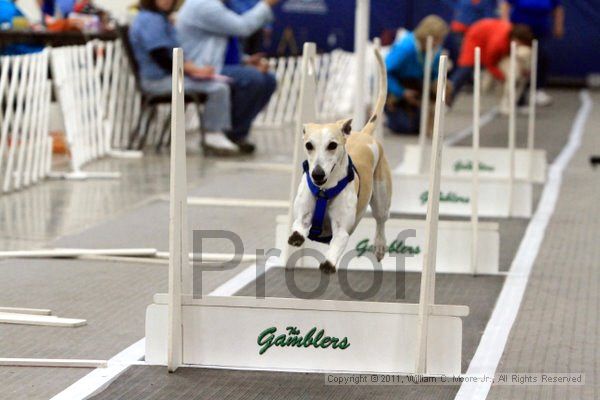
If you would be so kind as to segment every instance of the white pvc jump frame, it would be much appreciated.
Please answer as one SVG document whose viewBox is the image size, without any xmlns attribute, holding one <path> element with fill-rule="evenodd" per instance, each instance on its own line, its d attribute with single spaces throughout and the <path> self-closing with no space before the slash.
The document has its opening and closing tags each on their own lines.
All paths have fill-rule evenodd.
<svg viewBox="0 0 600 400">
<path fill-rule="evenodd" d="M 439 204 L 436 196 L 431 196 L 427 221 L 427 240 L 421 286 L 421 296 L 419 304 L 375 303 L 268 298 L 226 297 L 211 296 L 201 299 L 192 299 L 192 272 L 188 257 L 185 144 L 183 90 L 183 54 L 181 49 L 174 49 L 171 160 L 170 242 L 169 288 L 168 295 L 157 295 L 147 311 L 146 328 L 146 362 L 167 365 L 170 372 L 182 366 L 196 366 L 262 370 L 329 372 L 420 373 L 431 375 L 452 373 L 459 374 L 461 366 L 462 323 L 460 318 L 468 315 L 468 307 L 435 305 L 434 300 L 437 235 L 437 211 Z M 314 323 L 333 334 L 350 336 L 352 350 L 344 352 L 326 348 L 322 352 L 295 348 L 277 349 L 264 356 L 259 355 L 255 334 L 250 332 L 257 326 L 277 323 L 285 324 L 281 329 L 294 324 L 303 329 Z M 437 150 L 432 160 L 431 192 L 439 191 L 440 161 L 443 138 L 443 100 L 447 61 L 445 56 L 441 62 L 438 97 L 436 108 L 434 146 Z M 315 78 L 311 73 L 310 62 L 315 53 L 315 44 L 307 43 L 304 48 L 303 69 L 299 125 L 309 121 L 311 99 L 305 89 L 310 88 L 309 80 Z M 372 334 L 360 326 L 376 326 L 388 333 L 387 337 Z M 299 156 L 299 138 L 294 151 Z M 294 171 L 295 180 L 300 178 L 299 171 Z"/>
<path fill-rule="evenodd" d="M 509 143 L 507 149 L 497 148 L 481 148 L 481 157 L 486 161 L 492 158 L 514 158 L 515 164 L 515 178 L 521 180 L 537 183 L 545 183 L 547 167 L 545 151 L 535 149 L 535 133 L 536 111 L 535 94 L 537 77 L 538 41 L 534 40 L 532 46 L 530 79 L 529 108 L 527 138 L 527 147 L 523 149 L 515 148 L 516 126 L 516 101 L 510 105 L 509 116 Z M 397 173 L 416 173 L 423 172 L 426 165 L 427 155 L 426 124 L 423 117 L 428 108 L 429 104 L 423 97 L 423 109 L 418 146 L 407 146 L 408 158 L 397 169 Z M 459 146 L 452 146 L 446 149 L 446 154 L 450 153 L 451 160 L 443 165 L 442 175 L 455 176 L 469 176 L 472 172 L 472 168 L 459 173 L 452 170 L 453 161 L 461 158 L 465 161 L 469 161 L 468 155 L 473 149 Z M 509 78 L 511 97 L 516 94 L 516 56 L 515 52 L 516 44 L 511 44 L 511 64 Z M 432 50 L 428 43 L 426 55 L 424 89 L 428 91 L 432 54 Z M 510 178 L 510 165 L 505 176 L 501 173 L 504 168 L 497 168 L 502 171 L 482 170 L 482 177 L 488 176 Z M 499 162 L 502 160 L 493 160 Z"/>
<path fill-rule="evenodd" d="M 534 149 L 535 127 L 535 102 L 530 100 L 530 108 L 528 130 L 528 147 L 525 151 L 515 149 L 516 137 L 516 42 L 511 45 L 511 57 L 509 78 L 511 100 L 508 135 L 508 149 L 492 148 L 475 148 L 475 137 L 471 148 L 453 146 L 445 149 L 449 155 L 450 161 L 443 163 L 442 172 L 444 179 L 443 186 L 449 194 L 457 191 L 464 199 L 468 192 L 468 187 L 473 181 L 475 158 L 479 160 L 477 164 L 478 182 L 482 196 L 478 214 L 488 217 L 530 217 L 532 212 L 533 182 L 541 182 L 545 177 L 545 151 Z M 422 214 L 425 207 L 417 205 L 417 197 L 422 192 L 427 176 L 422 172 L 426 165 L 425 160 L 429 150 L 426 144 L 426 117 L 423 111 L 418 146 L 407 146 L 403 163 L 394 171 L 396 186 L 413 187 L 404 193 L 398 193 L 391 209 L 396 212 L 412 214 Z M 490 156 L 494 154 L 499 163 L 508 159 L 508 167 L 507 176 L 491 175 L 486 167 Z M 441 207 L 441 213 L 445 215 L 468 216 L 472 208 L 465 204 L 456 206 L 449 204 Z M 471 170 L 458 173 L 452 172 L 453 158 L 458 153 L 462 158 L 462 162 L 470 162 Z M 426 74 L 431 66 L 428 61 L 432 58 L 431 49 L 428 42 L 426 61 Z M 473 121 L 473 131 L 480 132 L 479 111 Z M 480 93 L 475 93 L 473 108 L 480 110 Z M 532 63 L 537 62 L 537 41 L 533 44 Z M 531 82 L 535 84 L 537 71 L 533 66 L 531 73 Z M 526 168 L 517 169 L 517 162 Z M 475 69 L 480 71 L 481 66 L 476 64 Z M 428 102 L 424 100 L 424 111 Z M 529 96 L 534 96 L 533 89 Z M 427 80 L 424 84 L 427 90 Z"/>
</svg>

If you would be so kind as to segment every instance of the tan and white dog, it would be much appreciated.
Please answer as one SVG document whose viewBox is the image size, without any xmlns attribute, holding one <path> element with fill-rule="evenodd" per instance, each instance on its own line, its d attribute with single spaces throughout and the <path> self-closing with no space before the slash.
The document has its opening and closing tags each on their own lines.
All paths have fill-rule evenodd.
<svg viewBox="0 0 600 400">
<path fill-rule="evenodd" d="M 304 126 L 303 137 L 304 148 L 308 163 L 307 172 L 302 177 L 293 206 L 294 221 L 288 243 L 293 246 L 300 247 L 309 236 L 311 228 L 317 200 L 308 185 L 310 180 L 322 191 L 336 187 L 349 173 L 349 163 L 353 162 L 356 173 L 353 180 L 336 196 L 328 202 L 323 226 L 323 230 L 331 235 L 330 246 L 320 268 L 325 273 L 334 273 L 338 262 L 344 253 L 350 236 L 353 232 L 370 205 L 377 224 L 374 241 L 376 258 L 380 261 L 384 257 L 386 250 L 385 224 L 389 216 L 392 190 L 391 173 L 382 145 L 374 139 L 374 133 L 377 123 L 381 121 L 387 94 L 387 77 L 384 62 L 380 53 L 375 50 L 379 71 L 379 87 L 380 91 L 375 109 L 369 121 L 360 132 L 352 132 L 351 119 L 325 124 L 310 123 Z"/>
</svg>

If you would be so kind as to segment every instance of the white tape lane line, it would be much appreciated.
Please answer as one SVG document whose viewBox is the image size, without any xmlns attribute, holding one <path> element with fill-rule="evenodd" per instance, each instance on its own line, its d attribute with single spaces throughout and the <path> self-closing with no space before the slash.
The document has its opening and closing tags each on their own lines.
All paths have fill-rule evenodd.
<svg viewBox="0 0 600 400">
<path fill-rule="evenodd" d="M 444 143 L 448 146 L 452 146 L 466 138 L 472 135 L 473 131 L 473 126 L 471 125 L 464 129 L 448 136 Z M 498 114 L 498 108 L 494 107 L 486 113 L 480 117 L 480 128 L 485 126 L 495 119 Z"/>
<path fill-rule="evenodd" d="M 494 376 L 521 304 L 531 271 L 544 238 L 547 225 L 554 212 L 560 191 L 562 176 L 564 170 L 580 146 L 586 123 L 593 107 L 592 98 L 586 90 L 580 94 L 581 106 L 573 123 L 568 142 L 550 168 L 548 179 L 536 212 L 528 226 L 523 240 L 520 245 L 490 319 L 466 374 L 468 376 Z M 482 382 L 470 382 L 462 384 L 454 400 L 485 400 L 491 388 L 491 382 Z"/>
<path fill-rule="evenodd" d="M 106 368 L 97 368 L 58 394 L 51 398 L 51 400 L 81 400 L 89 398 L 105 389 L 108 385 L 116 379 L 132 365 L 135 364 L 145 356 L 145 338 L 130 346 L 109 360 Z"/>
<path fill-rule="evenodd" d="M 52 398 L 51 400 L 82 400 L 87 399 L 101 392 L 107 387 L 132 365 L 145 365 L 145 363 L 139 361 L 143 359 L 145 355 L 145 338 L 143 338 L 109 360 L 106 368 L 98 368 L 88 374 Z M 231 296 L 247 285 L 255 281 L 260 276 L 279 263 L 267 261 L 264 270 L 257 274 L 257 269 L 256 264 L 251 265 L 210 293 L 209 296 Z"/>
</svg>

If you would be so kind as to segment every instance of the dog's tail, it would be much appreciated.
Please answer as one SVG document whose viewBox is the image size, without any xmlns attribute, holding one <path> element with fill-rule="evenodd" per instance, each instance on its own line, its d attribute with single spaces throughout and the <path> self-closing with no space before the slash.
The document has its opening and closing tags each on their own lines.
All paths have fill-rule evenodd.
<svg viewBox="0 0 600 400">
<path fill-rule="evenodd" d="M 379 50 L 375 47 L 374 51 L 378 66 L 379 72 L 379 92 L 378 99 L 368 123 L 364 127 L 361 132 L 373 136 L 376 127 L 378 123 L 382 123 L 382 116 L 387 97 L 388 84 L 385 64 L 382 56 Z"/>
</svg>

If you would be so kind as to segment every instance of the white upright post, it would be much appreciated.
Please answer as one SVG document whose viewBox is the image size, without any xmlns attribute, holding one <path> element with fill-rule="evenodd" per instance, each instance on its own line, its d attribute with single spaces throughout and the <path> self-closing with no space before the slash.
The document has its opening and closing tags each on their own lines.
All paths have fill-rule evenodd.
<svg viewBox="0 0 600 400">
<path fill-rule="evenodd" d="M 430 92 L 433 57 L 433 38 L 428 35 L 426 43 L 426 49 L 424 67 L 424 72 L 423 89 L 421 105 L 419 140 L 420 155 L 419 162 L 419 173 L 424 173 L 425 165 L 425 154 L 427 138 L 427 134 L 426 134 L 429 118 Z"/>
<path fill-rule="evenodd" d="M 303 49 L 303 54 L 301 66 L 301 83 L 298 105 L 298 110 L 294 133 L 294 143 L 292 172 L 288 216 L 288 227 L 287 231 L 291 233 L 291 229 L 293 222 L 293 205 L 297 191 L 302 175 L 302 171 L 300 165 L 301 154 L 303 145 L 303 128 L 304 124 L 315 121 L 316 117 L 315 101 L 316 89 L 316 71 L 314 62 L 316 54 L 316 47 L 315 43 L 305 43 Z M 286 263 L 292 249 L 287 245 L 284 254 L 282 254 L 282 258 Z"/>
<path fill-rule="evenodd" d="M 7 86 L 13 86 L 16 82 L 17 79 L 13 79 L 9 84 L 8 80 L 10 65 L 10 57 L 2 57 L 1 59 L 0 93 L 0 110 L 7 110 L 2 114 L 3 120 L 0 124 L 0 170 L 1 172 L 4 161 L 4 144 L 7 139 L 5 134 L 8 127 L 8 122 L 7 118 L 10 118 L 10 114 L 12 107 L 12 100 L 8 89 L 7 91 Z M 6 97 L 6 104 L 5 105 L 5 99 Z"/>
<path fill-rule="evenodd" d="M 354 101 L 354 118 L 353 120 L 354 126 L 364 126 L 366 122 L 365 96 L 366 90 L 366 49 L 369 36 L 369 28 L 370 0 L 356 0 L 355 29 L 355 33 L 354 54 L 356 65 Z"/>
<path fill-rule="evenodd" d="M 508 139 L 509 159 L 509 169 L 508 214 L 509 218 L 513 213 L 514 190 L 515 172 L 515 158 L 516 136 L 516 48 L 517 46 L 515 41 L 511 41 L 510 63 L 509 78 L 509 122 Z"/>
<path fill-rule="evenodd" d="M 423 257 L 423 268 L 421 276 L 420 296 L 419 303 L 416 374 L 424 374 L 427 370 L 427 348 L 428 326 L 431 307 L 435 302 L 435 276 L 440 193 L 441 161 L 444 136 L 444 121 L 447 73 L 447 56 L 442 56 L 440 59 L 437 88 L 437 93 L 433 132 L 433 138 L 430 169 L 428 205 L 427 209 L 425 250 Z"/>
<path fill-rule="evenodd" d="M 170 211 L 169 242 L 170 258 L 169 262 L 168 305 L 168 370 L 173 373 L 182 363 L 183 352 L 181 311 L 182 305 L 181 298 L 184 288 L 182 281 L 188 283 L 185 271 L 190 269 L 187 241 L 187 194 L 185 124 L 183 50 L 177 47 L 173 52 L 173 67 L 171 139 L 170 186 Z"/>
<path fill-rule="evenodd" d="M 528 132 L 528 138 L 527 142 L 529 166 L 529 180 L 532 181 L 534 172 L 534 158 L 535 135 L 536 113 L 537 74 L 538 54 L 538 41 L 534 39 L 532 44 L 531 65 L 530 89 L 529 98 L 529 109 Z"/>
<path fill-rule="evenodd" d="M 477 274 L 478 252 L 478 202 L 479 180 L 479 165 L 480 159 L 479 155 L 480 139 L 480 102 L 481 62 L 481 49 L 476 46 L 475 53 L 474 88 L 473 113 L 473 140 L 472 144 L 473 148 L 472 189 L 471 200 L 472 212 L 471 216 L 472 228 L 471 261 L 471 267 L 473 275 Z"/>
<path fill-rule="evenodd" d="M 380 89 L 379 85 L 378 72 L 377 64 L 374 64 L 374 68 L 372 70 L 372 85 L 371 102 L 373 109 L 376 105 L 378 94 Z M 380 120 L 376 126 L 374 135 L 376 140 L 383 144 L 384 129 L 383 124 Z M 375 38 L 373 42 L 374 47 L 377 51 L 381 53 L 381 42 L 380 38 Z"/>
</svg>

